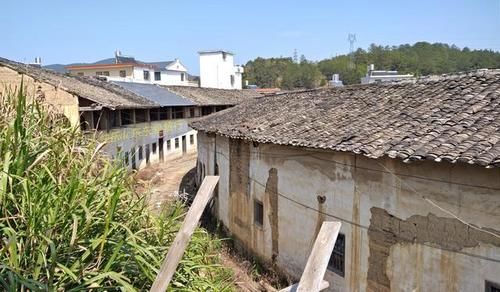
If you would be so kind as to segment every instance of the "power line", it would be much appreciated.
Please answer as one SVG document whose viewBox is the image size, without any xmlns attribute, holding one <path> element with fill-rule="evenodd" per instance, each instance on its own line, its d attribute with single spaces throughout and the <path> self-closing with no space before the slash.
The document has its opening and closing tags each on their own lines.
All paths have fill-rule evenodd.
<svg viewBox="0 0 500 292">
<path fill-rule="evenodd" d="M 370 228 L 350 220 L 325 212 L 309 206 L 306 204 L 300 202 L 281 192 L 275 192 L 278 196 L 291 202 L 304 208 L 309 209 L 318 213 L 338 220 L 347 224 L 351 225 L 367 230 Z M 500 259 L 492 258 L 466 252 L 453 250 L 442 247 L 437 247 L 440 249 L 469 256 L 486 260 L 500 263 Z M 483 232 L 487 233 L 496 237 L 500 238 L 500 236 L 496 234 L 478 227 L 476 227 L 457 217 L 453 213 L 449 213 L 458 220 L 470 227 Z M 417 195 L 441 210 L 450 212 L 436 204 L 417 192 L 413 189 L 412 189 Z M 266 189 L 266 185 L 263 183 L 249 176 L 248 175 L 248 179 L 258 185 Z M 215 150 L 214 154 L 220 154 L 226 161 L 230 162 L 230 159 L 223 153 Z M 420 243 L 426 246 L 436 248 L 436 246 L 430 244 L 424 243 Z M 231 167 L 236 167 L 240 171 L 244 170 L 241 167 L 232 165 Z M 207 150 L 207 148 L 199 144 L 198 145 Z M 323 160 L 326 161 L 333 162 L 335 161 Z M 394 188 L 396 186 L 389 186 Z"/>
</svg>

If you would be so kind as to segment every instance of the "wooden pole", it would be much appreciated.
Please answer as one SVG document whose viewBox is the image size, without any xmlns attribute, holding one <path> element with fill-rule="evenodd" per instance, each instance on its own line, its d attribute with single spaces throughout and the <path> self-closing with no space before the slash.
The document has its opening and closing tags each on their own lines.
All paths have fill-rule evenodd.
<svg viewBox="0 0 500 292">
<path fill-rule="evenodd" d="M 299 283 L 293 285 L 283 289 L 279 292 L 315 292 L 320 291 L 329 287 L 329 283 L 323 279 L 327 268 L 330 257 L 332 253 L 340 230 L 341 224 L 340 222 L 323 222 L 323 223 L 315 241 L 314 245 L 307 262 Z"/>
<path fill-rule="evenodd" d="M 218 182 L 220 176 L 206 176 L 202 183 L 190 208 L 185 218 L 181 227 L 168 251 L 167 255 L 155 280 L 150 291 L 155 292 L 165 292 L 183 255 L 185 250 L 206 206 L 212 197 L 214 189 Z"/>
<path fill-rule="evenodd" d="M 323 222 L 322 226 L 319 232 L 308 260 L 298 286 L 297 291 L 300 292 L 307 292 L 320 291 L 320 287 L 324 277 L 328 264 L 330 258 L 333 251 L 338 234 L 340 230 L 341 224 L 340 222 Z"/>
</svg>

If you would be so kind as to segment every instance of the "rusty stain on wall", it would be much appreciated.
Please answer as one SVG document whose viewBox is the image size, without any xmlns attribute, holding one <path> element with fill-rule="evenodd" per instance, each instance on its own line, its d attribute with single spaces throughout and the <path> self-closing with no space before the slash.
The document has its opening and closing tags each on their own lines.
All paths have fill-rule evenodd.
<svg viewBox="0 0 500 292">
<path fill-rule="evenodd" d="M 268 198 L 269 208 L 268 216 L 271 228 L 272 257 L 273 261 L 279 254 L 279 243 L 278 208 L 278 170 L 275 168 L 271 168 L 269 171 L 268 178 L 266 183 L 265 192 L 265 197 Z"/>
<path fill-rule="evenodd" d="M 478 246 L 482 243 L 489 244 L 500 247 L 500 238 L 467 226 L 455 218 L 438 217 L 430 212 L 427 216 L 414 215 L 405 220 L 400 219 L 390 214 L 386 210 L 372 206 L 370 225 L 368 230 L 369 242 L 369 259 L 368 263 L 367 288 L 368 291 L 390 291 L 390 282 L 386 272 L 386 263 L 389 256 L 391 246 L 397 243 L 424 243 L 447 250 L 454 251 L 459 251 L 464 248 L 474 247 Z M 446 265 L 452 260 L 447 258 L 442 258 L 442 265 Z M 489 231 L 500 235 L 500 231 L 489 229 Z"/>
<path fill-rule="evenodd" d="M 360 195 L 355 186 L 353 197 L 353 203 L 352 220 L 355 224 L 351 224 L 351 228 L 350 251 L 351 249 L 350 263 L 351 267 L 359 267 L 361 264 L 360 260 L 361 248 L 361 231 L 359 226 L 360 222 Z M 360 277 L 359 273 L 361 269 L 355 268 L 350 270 L 350 278 L 349 278 L 351 290 L 354 291 L 359 291 Z"/>
<path fill-rule="evenodd" d="M 229 140 L 229 163 L 230 167 L 229 180 L 229 222 L 232 233 L 238 236 L 245 245 L 251 242 L 251 226 L 250 221 L 252 217 L 250 211 L 253 206 L 250 201 L 249 186 L 249 177 L 250 151 L 249 144 L 241 140 Z"/>
</svg>

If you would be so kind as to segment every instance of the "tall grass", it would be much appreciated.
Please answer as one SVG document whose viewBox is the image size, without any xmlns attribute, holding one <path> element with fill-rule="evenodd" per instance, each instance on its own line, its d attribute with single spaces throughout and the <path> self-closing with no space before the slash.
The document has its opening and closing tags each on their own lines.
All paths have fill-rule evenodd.
<svg viewBox="0 0 500 292">
<path fill-rule="evenodd" d="M 180 204 L 173 204 L 159 216 L 154 216 L 149 213 L 143 200 L 133 192 L 133 182 L 125 169 L 107 160 L 99 154 L 100 145 L 88 138 L 81 135 L 77 129 L 68 125 L 65 119 L 44 106 L 28 99 L 21 89 L 16 93 L 0 95 L 0 289 L 11 291 L 57 291 L 103 290 L 147 290 L 151 285 L 184 216 L 184 207 Z M 201 229 L 196 232 L 172 282 L 171 289 L 190 291 L 219 291 L 232 289 L 231 274 L 219 265 L 217 253 L 220 244 Z"/>
</svg>

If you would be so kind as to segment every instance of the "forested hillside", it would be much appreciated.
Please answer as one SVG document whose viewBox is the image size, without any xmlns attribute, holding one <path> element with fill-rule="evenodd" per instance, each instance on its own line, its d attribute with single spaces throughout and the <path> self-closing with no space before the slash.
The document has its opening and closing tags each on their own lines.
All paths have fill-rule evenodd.
<svg viewBox="0 0 500 292">
<path fill-rule="evenodd" d="M 261 87 L 279 87 L 284 89 L 301 88 L 312 88 L 326 84 L 326 80 L 331 79 L 331 74 L 338 73 L 345 84 L 353 84 L 360 83 L 360 78 L 366 74 L 367 64 L 375 64 L 376 69 L 385 70 L 397 70 L 401 73 L 411 73 L 417 76 L 464 71 L 482 68 L 500 68 L 500 53 L 489 50 L 471 50 L 467 48 L 459 48 L 453 45 L 438 43 L 431 44 L 426 42 L 419 42 L 412 45 L 407 44 L 398 46 L 382 46 L 373 44 L 366 50 L 360 48 L 351 55 L 341 55 L 316 62 L 308 61 L 303 55 L 298 62 L 290 58 L 274 58 L 266 59 L 260 58 L 247 62 L 244 79 L 248 80 L 250 84 L 255 84 Z"/>
</svg>

